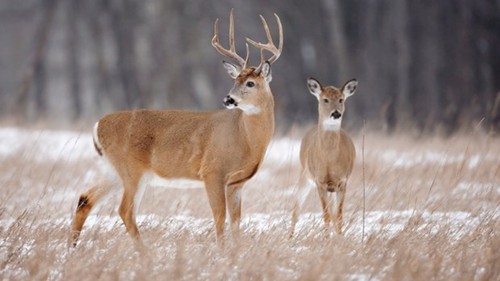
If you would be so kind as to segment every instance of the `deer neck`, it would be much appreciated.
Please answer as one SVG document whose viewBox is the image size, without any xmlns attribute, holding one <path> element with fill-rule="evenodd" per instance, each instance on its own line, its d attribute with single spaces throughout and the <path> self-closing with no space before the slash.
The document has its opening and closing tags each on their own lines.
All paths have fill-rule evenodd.
<svg viewBox="0 0 500 281">
<path fill-rule="evenodd" d="M 319 123 L 321 124 L 318 124 L 318 140 L 319 146 L 322 151 L 324 151 L 324 149 L 329 150 L 334 149 L 338 147 L 340 143 L 341 130 L 340 126 L 338 129 L 333 130 L 324 128 L 323 124 Z"/>
<path fill-rule="evenodd" d="M 271 139 L 274 132 L 275 121 L 274 118 L 274 101 L 271 93 L 269 99 L 263 104 L 258 113 L 250 114 L 244 112 L 240 112 L 240 124 L 239 122 L 240 129 L 244 134 L 245 138 L 246 138 L 251 149 L 261 150 L 264 154 Z"/>
</svg>

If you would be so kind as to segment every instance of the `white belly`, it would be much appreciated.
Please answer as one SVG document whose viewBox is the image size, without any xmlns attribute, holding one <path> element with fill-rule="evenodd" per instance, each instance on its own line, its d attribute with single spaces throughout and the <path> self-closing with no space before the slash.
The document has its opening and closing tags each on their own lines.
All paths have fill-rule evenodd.
<svg viewBox="0 0 500 281">
<path fill-rule="evenodd" d="M 204 183 L 201 181 L 182 178 L 170 179 L 163 178 L 152 172 L 144 174 L 143 178 L 147 181 L 149 185 L 153 187 L 157 187 L 177 189 L 200 188 L 204 188 Z"/>
</svg>

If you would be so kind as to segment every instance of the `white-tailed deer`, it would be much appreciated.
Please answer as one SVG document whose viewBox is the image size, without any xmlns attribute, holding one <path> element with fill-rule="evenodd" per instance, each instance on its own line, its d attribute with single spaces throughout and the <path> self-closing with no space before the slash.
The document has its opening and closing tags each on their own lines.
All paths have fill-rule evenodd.
<svg viewBox="0 0 500 281">
<path fill-rule="evenodd" d="M 226 108 L 231 109 L 208 112 L 194 112 L 174 110 L 139 110 L 116 112 L 105 116 L 96 123 L 93 136 L 95 147 L 98 153 L 109 162 L 120 179 L 124 189 L 119 212 L 128 232 L 137 242 L 141 241 L 135 218 L 144 190 L 150 179 L 157 176 L 167 179 L 182 178 L 203 181 L 215 222 L 217 242 L 222 238 L 226 215 L 226 205 L 228 210 L 232 229 L 238 232 L 241 213 L 241 188 L 258 170 L 274 131 L 274 101 L 269 84 L 272 78 L 270 65 L 279 58 L 283 45 L 283 32 L 279 17 L 275 14 L 279 30 L 279 46 L 275 47 L 266 20 L 261 16 L 268 43 L 259 43 L 247 38 L 246 48 L 247 54 L 244 59 L 235 52 L 233 14 L 231 10 L 229 32 L 229 49 L 222 48 L 218 38 L 218 18 L 215 22 L 212 45 L 219 53 L 236 61 L 237 65 L 223 61 L 223 65 L 235 83 L 223 101 Z M 80 196 L 72 224 L 72 244 L 76 244 L 86 219 L 94 205 L 111 191 L 111 181 L 98 182 Z M 249 54 L 248 42 L 261 50 L 261 64 L 256 67 L 247 66 Z M 266 61 L 265 51 L 271 52 L 272 56 Z"/>
<path fill-rule="evenodd" d="M 355 157 L 355 148 L 351 139 L 341 127 L 341 123 L 345 109 L 345 100 L 356 92 L 357 80 L 349 80 L 340 90 L 332 86 L 323 87 L 315 78 L 309 78 L 306 83 L 310 93 L 318 99 L 318 124 L 309 130 L 303 138 L 300 151 L 301 171 L 298 187 L 297 199 L 293 209 L 290 236 L 293 236 L 299 212 L 311 188 L 316 186 L 322 206 L 325 225 L 328 230 L 329 222 L 334 220 L 336 232 L 342 235 L 342 212 L 347 183 L 353 168 Z M 332 215 L 332 207 L 337 215 Z M 335 201 L 334 207 L 331 205 Z"/>
</svg>

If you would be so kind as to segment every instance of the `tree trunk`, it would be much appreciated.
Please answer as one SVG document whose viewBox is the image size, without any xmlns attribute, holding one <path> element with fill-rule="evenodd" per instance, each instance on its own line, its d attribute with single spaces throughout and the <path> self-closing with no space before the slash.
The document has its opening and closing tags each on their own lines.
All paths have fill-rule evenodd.
<svg viewBox="0 0 500 281">
<path fill-rule="evenodd" d="M 349 11 L 342 11 L 338 0 L 322 0 L 323 4 L 328 16 L 329 20 L 329 27 L 332 44 L 334 48 L 335 56 L 335 60 L 338 66 L 337 68 L 340 81 L 347 81 L 351 74 L 351 69 L 349 63 L 349 55 L 347 49 L 346 35 L 344 25 L 344 14 L 345 12 L 349 13 Z"/>
<path fill-rule="evenodd" d="M 394 3 L 394 20 L 396 47 L 397 58 L 396 67 L 396 78 L 397 84 L 395 112 L 398 129 L 406 129 L 414 123 L 411 122 L 412 118 L 412 113 L 409 100 L 410 88 L 409 80 L 410 76 L 409 70 L 410 60 L 409 28 L 408 27 L 409 15 L 406 1 L 397 1 Z"/>
<path fill-rule="evenodd" d="M 46 84 L 46 73 L 45 68 L 46 48 L 54 15 L 56 11 L 58 0 L 44 0 L 41 6 L 43 7 L 40 23 L 38 24 L 34 34 L 34 46 L 30 62 L 21 81 L 20 89 L 17 95 L 16 103 L 14 107 L 15 111 L 13 115 L 20 119 L 22 119 L 27 116 L 32 118 L 43 117 L 46 113 L 47 108 L 45 92 Z M 29 97 L 33 87 L 34 83 L 34 109 L 31 113 L 29 107 L 30 101 Z"/>
<path fill-rule="evenodd" d="M 117 61 L 116 61 L 119 80 L 123 89 L 123 95 L 125 102 L 122 106 L 124 108 L 131 108 L 144 107 L 145 103 L 139 83 L 137 67 L 135 42 L 135 15 L 133 3 L 129 0 L 123 0 L 121 1 L 116 1 L 111 4 L 111 27 L 114 38 L 117 56 Z"/>
<path fill-rule="evenodd" d="M 80 50 L 80 45 L 77 24 L 79 16 L 79 0 L 68 0 L 67 5 L 67 25 L 66 29 L 67 33 L 66 35 L 67 43 L 67 57 L 68 81 L 68 88 L 69 88 L 72 100 L 72 118 L 75 119 L 81 118 L 83 109 L 82 107 L 81 88 L 80 81 L 82 78 L 80 74 L 79 62 Z"/>
</svg>

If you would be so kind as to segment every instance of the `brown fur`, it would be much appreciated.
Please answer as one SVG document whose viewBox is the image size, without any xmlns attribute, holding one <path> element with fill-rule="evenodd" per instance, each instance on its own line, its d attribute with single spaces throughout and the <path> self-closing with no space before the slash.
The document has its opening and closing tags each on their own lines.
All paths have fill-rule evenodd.
<svg viewBox="0 0 500 281">
<path fill-rule="evenodd" d="M 345 109 L 344 102 L 347 97 L 344 94 L 344 88 L 340 89 L 331 86 L 327 87 L 321 87 L 318 82 L 319 87 L 317 95 L 318 101 L 318 125 L 310 129 L 303 138 L 300 151 L 301 173 L 298 185 L 301 190 L 308 185 L 308 181 L 312 181 L 316 187 L 322 204 L 324 222 L 327 227 L 332 220 L 335 220 L 336 233 L 342 234 L 342 212 L 347 184 L 348 179 L 352 172 L 354 166 L 355 154 L 355 148 L 351 138 L 347 135 L 343 129 L 333 130 L 325 130 L 323 126 L 323 122 L 331 117 L 331 114 L 336 111 L 343 115 Z M 293 236 L 295 225 L 298 219 L 298 214 L 301 204 L 297 201 L 293 209 L 290 235 Z M 338 203 L 335 217 L 332 216 L 329 203 L 334 198 L 329 198 L 328 193 L 333 193 L 334 191 L 338 197 Z"/>
</svg>

